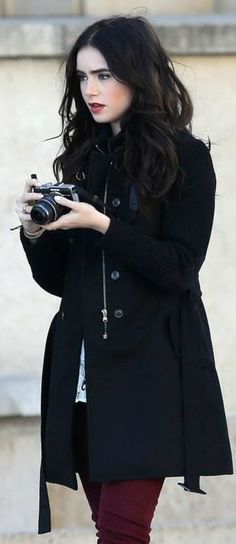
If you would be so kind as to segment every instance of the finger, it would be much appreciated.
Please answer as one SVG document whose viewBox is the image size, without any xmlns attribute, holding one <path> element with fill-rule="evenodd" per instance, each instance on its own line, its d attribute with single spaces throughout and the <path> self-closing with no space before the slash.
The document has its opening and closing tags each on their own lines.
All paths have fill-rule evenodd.
<svg viewBox="0 0 236 544">
<path fill-rule="evenodd" d="M 54 223 L 50 223 L 46 225 L 44 225 L 44 229 L 50 231 L 57 230 L 57 228 L 60 228 Z"/>
<path fill-rule="evenodd" d="M 24 213 L 21 209 L 15 208 L 15 210 L 21 222 L 32 222 L 31 216 L 30 213 Z"/>
<path fill-rule="evenodd" d="M 42 184 L 36 179 L 28 178 L 27 180 L 26 178 L 24 189 L 25 192 L 31 192 L 33 187 L 37 186 L 38 187 Z"/>
<path fill-rule="evenodd" d="M 30 214 L 26 213 L 22 213 L 24 214 L 21 214 L 21 217 L 22 221 L 26 221 L 27 223 L 27 221 L 32 223 L 32 219 Z"/>
<path fill-rule="evenodd" d="M 16 212 L 29 214 L 31 211 L 33 206 L 30 206 L 25 202 L 18 201 L 17 205 L 15 209 Z"/>
<path fill-rule="evenodd" d="M 34 195 L 34 188 L 36 187 L 40 187 L 41 183 L 36 179 L 27 179 L 25 183 L 23 192 L 26 193 L 33 193 Z"/>
<path fill-rule="evenodd" d="M 29 205 L 27 201 L 16 200 L 16 205 L 15 210 L 19 216 L 20 213 L 21 215 L 24 214 L 28 215 L 30 214 L 33 207 L 33 205 Z M 32 202 L 31 204 L 33 204 Z"/>
<path fill-rule="evenodd" d="M 20 200 L 22 203 L 36 201 L 40 200 L 44 195 L 41 193 L 34 193 L 24 192 Z"/>
<path fill-rule="evenodd" d="M 16 205 L 21 211 L 25 212 L 26 210 L 27 205 L 30 203 L 31 207 L 32 208 L 34 204 L 35 204 L 41 199 L 43 195 L 36 196 L 36 195 L 37 194 L 33 195 L 30 193 L 24 193 L 21 198 L 16 201 Z M 30 211 L 32 210 L 28 210 L 26 211 Z"/>
<path fill-rule="evenodd" d="M 47 230 L 51 230 L 62 229 L 67 230 L 71 228 L 72 228 L 71 221 L 71 214 L 72 216 L 74 212 L 72 211 L 68 213 L 67 213 L 64 215 L 63 215 L 58 219 L 46 225 L 45 228 L 47 228 Z"/>
<path fill-rule="evenodd" d="M 66 228 L 64 222 L 59 219 L 58 220 L 50 223 L 44 226 L 45 229 L 48 230 L 56 230 L 60 228 Z"/>
<path fill-rule="evenodd" d="M 56 202 L 57 202 L 62 205 L 71 209 L 76 209 L 78 202 L 75 202 L 68 199 L 64 197 L 60 196 L 55 196 L 54 198 Z"/>
<path fill-rule="evenodd" d="M 33 207 L 34 206 L 30 206 L 26 204 L 27 205 L 24 205 L 23 209 L 23 213 L 26 214 L 30 214 Z"/>
</svg>

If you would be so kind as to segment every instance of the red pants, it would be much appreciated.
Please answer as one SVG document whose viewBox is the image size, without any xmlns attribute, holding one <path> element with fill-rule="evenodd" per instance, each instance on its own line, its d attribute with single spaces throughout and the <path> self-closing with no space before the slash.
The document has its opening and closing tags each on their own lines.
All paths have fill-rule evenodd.
<svg viewBox="0 0 236 544">
<path fill-rule="evenodd" d="M 98 544 L 148 544 L 150 541 L 151 523 L 161 490 L 164 482 L 164 478 L 157 479 L 135 480 L 95 483 L 88 481 L 88 471 L 86 409 L 86 403 L 78 402 L 75 406 L 75 452 L 77 464 L 76 469 L 79 475 L 85 493 L 92 512 L 91 517 L 95 524 L 97 530 Z"/>
</svg>

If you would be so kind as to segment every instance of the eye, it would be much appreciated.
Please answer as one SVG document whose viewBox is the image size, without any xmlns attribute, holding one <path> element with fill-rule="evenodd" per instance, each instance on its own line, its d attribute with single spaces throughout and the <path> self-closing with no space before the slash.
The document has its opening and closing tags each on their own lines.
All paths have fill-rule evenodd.
<svg viewBox="0 0 236 544">
<path fill-rule="evenodd" d="M 110 78 L 110 75 L 108 74 L 99 74 L 99 78 L 103 79 L 106 78 Z"/>
<path fill-rule="evenodd" d="M 78 76 L 79 81 L 83 81 L 84 79 L 83 78 L 87 77 L 81 74 L 78 74 L 77 72 L 77 78 Z"/>
</svg>

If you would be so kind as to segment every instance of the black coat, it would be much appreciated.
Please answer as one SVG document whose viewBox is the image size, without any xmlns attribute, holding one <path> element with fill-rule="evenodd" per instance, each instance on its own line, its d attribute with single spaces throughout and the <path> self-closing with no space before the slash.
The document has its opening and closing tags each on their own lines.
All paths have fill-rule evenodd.
<svg viewBox="0 0 236 544">
<path fill-rule="evenodd" d="M 83 172 L 73 166 L 69 181 L 78 182 L 104 200 L 117 216 L 107 213 L 111 218 L 110 226 L 104 235 L 91 229 L 47 232 L 31 246 L 21 231 L 21 238 L 35 281 L 45 290 L 62 298 L 59 310 L 52 322 L 47 339 L 42 380 L 42 416 L 41 425 L 42 457 L 40 487 L 39 533 L 51 531 L 46 481 L 77 489 L 76 469 L 72 428 L 74 404 L 78 378 L 81 342 L 84 337 L 88 425 L 89 473 L 92 482 L 174 476 L 184 476 L 184 490 L 206 494 L 199 487 L 199 475 L 233 474 L 232 458 L 222 396 L 216 368 L 208 323 L 202 299 L 198 273 L 205 259 L 213 222 L 216 181 L 210 153 L 205 144 L 181 130 L 176 141 L 181 168 L 168 195 L 168 205 L 164 201 L 153 209 L 152 220 L 148 221 L 141 212 L 134 185 L 125 183 L 118 174 L 119 158 L 123 148 L 123 132 L 107 140 L 104 133 L 83 164 Z M 108 322 L 102 320 L 104 307 L 107 312 Z M 186 172 L 181 186 L 181 172 Z"/>
</svg>

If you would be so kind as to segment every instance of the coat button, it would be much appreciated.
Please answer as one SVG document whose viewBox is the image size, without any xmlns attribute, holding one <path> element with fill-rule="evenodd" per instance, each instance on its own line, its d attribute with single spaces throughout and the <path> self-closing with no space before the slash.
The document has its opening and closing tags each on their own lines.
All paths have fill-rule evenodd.
<svg viewBox="0 0 236 544">
<path fill-rule="evenodd" d="M 118 271 L 114 270 L 113 272 L 112 270 L 111 277 L 113 280 L 117 280 L 118 279 L 120 275 Z"/>
<path fill-rule="evenodd" d="M 120 205 L 121 202 L 119 198 L 114 198 L 112 201 L 112 205 L 115 207 L 121 206 Z"/>
<path fill-rule="evenodd" d="M 74 244 L 74 238 L 72 237 L 69 238 L 69 243 L 72 244 Z"/>
<path fill-rule="evenodd" d="M 65 316 L 65 314 L 63 310 L 61 313 L 61 319 L 64 320 Z"/>
<path fill-rule="evenodd" d="M 115 317 L 117 318 L 121 318 L 123 315 L 123 310 L 121 309 L 116 309 L 114 312 Z"/>
</svg>

